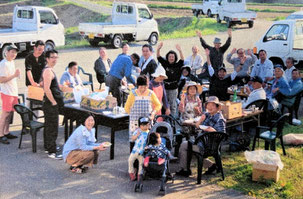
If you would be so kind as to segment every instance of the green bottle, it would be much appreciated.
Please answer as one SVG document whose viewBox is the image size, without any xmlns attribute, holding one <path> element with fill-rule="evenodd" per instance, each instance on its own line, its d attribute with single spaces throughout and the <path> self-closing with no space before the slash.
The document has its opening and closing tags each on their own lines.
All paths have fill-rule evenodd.
<svg viewBox="0 0 303 199">
<path fill-rule="evenodd" d="M 237 90 L 235 88 L 233 96 L 233 100 L 231 101 L 236 102 L 237 100 Z"/>
</svg>

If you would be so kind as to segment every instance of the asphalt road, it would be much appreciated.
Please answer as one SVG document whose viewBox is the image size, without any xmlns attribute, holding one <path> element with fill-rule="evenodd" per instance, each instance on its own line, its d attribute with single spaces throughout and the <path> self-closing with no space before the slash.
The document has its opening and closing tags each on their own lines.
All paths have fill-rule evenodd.
<svg viewBox="0 0 303 199">
<path fill-rule="evenodd" d="M 47 157 L 43 150 L 42 132 L 39 133 L 38 140 L 38 150 L 36 154 L 31 153 L 31 144 L 29 135 L 25 136 L 22 149 L 18 150 L 17 148 L 19 140 L 12 140 L 10 145 L 0 145 L 0 199 L 21 198 L 114 198 L 156 198 L 159 184 L 159 181 L 144 181 L 144 193 L 140 194 L 133 193 L 133 189 L 134 183 L 129 182 L 127 174 L 128 144 L 128 131 L 122 131 L 116 134 L 116 152 L 115 160 L 109 161 L 109 150 L 100 154 L 99 164 L 94 168 L 89 170 L 87 174 L 81 175 L 73 174 L 68 171 L 68 166 L 62 161 L 54 160 Z M 201 185 L 195 185 L 195 176 L 185 179 L 181 178 L 177 179 L 174 184 L 168 183 L 167 195 L 163 198 L 238 198 L 244 198 L 246 197 L 233 190 L 226 190 L 215 185 L 209 185 L 203 180 Z M 77 61 L 86 71 L 94 74 L 93 67 L 94 62 L 98 57 L 98 48 L 82 48 L 78 49 L 60 50 L 58 64 L 54 67 L 59 78 L 70 61 Z M 227 51 L 231 51 L 233 47 L 253 48 L 255 43 L 272 23 L 267 21 L 257 21 L 253 29 L 243 28 L 236 28 L 233 32 L 232 46 Z M 168 40 L 164 41 L 164 46 L 162 52 L 163 57 L 169 49 L 174 49 L 176 44 L 180 44 L 186 57 L 191 54 L 191 46 L 196 45 L 201 49 L 198 37 L 191 38 Z M 22 70 L 22 75 L 18 82 L 20 94 L 25 92 L 24 77 L 25 72 L 24 67 L 24 57 L 16 59 L 16 67 Z M 110 130 L 106 128 L 101 128 L 98 139 L 101 141 L 109 141 Z M 11 128 L 18 136 L 21 128 L 19 116 L 15 115 L 14 124 Z M 227 37 L 227 33 L 221 33 L 217 35 L 205 36 L 206 40 L 210 45 L 215 37 L 219 37 L 224 41 Z M 131 44 L 130 53 L 136 52 L 140 54 L 143 42 Z M 119 49 L 108 49 L 108 55 L 113 60 L 122 51 Z M 63 128 L 60 126 L 60 134 L 57 142 L 60 146 L 64 144 L 63 133 Z M 94 76 L 95 87 L 99 86 Z M 205 59 L 204 52 L 201 53 Z"/>
</svg>

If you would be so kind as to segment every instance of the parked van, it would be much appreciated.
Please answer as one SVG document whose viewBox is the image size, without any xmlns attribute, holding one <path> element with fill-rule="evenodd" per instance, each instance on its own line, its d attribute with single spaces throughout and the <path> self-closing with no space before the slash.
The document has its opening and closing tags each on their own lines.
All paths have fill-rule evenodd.
<svg viewBox="0 0 303 199">
<path fill-rule="evenodd" d="M 159 36 L 158 25 L 156 21 L 148 8 L 145 4 L 126 2 L 114 2 L 112 10 L 112 22 L 108 23 L 79 23 L 79 32 L 84 38 L 88 40 L 91 46 L 97 46 L 100 42 L 111 43 L 115 48 L 119 48 L 122 44 L 123 39 L 129 42 L 134 41 L 148 41 L 151 45 L 155 45 L 157 43 Z"/>
</svg>

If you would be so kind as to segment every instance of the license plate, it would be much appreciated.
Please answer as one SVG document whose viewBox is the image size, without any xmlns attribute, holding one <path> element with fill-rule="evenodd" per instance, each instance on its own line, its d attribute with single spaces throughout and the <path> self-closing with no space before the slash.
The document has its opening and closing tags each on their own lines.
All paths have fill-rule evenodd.
<svg viewBox="0 0 303 199">
<path fill-rule="evenodd" d="M 92 33 L 91 32 L 88 36 L 89 39 L 94 39 L 94 34 Z"/>
<path fill-rule="evenodd" d="M 241 22 L 247 22 L 247 19 L 241 19 Z"/>
</svg>

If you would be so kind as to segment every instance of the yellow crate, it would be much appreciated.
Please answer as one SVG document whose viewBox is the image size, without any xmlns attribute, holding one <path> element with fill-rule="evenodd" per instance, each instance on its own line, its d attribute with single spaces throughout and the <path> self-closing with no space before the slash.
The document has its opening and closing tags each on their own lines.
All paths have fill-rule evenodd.
<svg viewBox="0 0 303 199">
<path fill-rule="evenodd" d="M 89 97 L 89 95 L 85 95 L 87 96 L 82 96 L 81 103 L 80 102 L 81 107 L 86 108 L 93 111 L 97 111 L 112 110 L 116 105 L 117 107 L 117 102 L 116 98 L 115 98 L 111 96 L 108 96 L 104 99 L 106 100 L 96 100 Z"/>
</svg>

